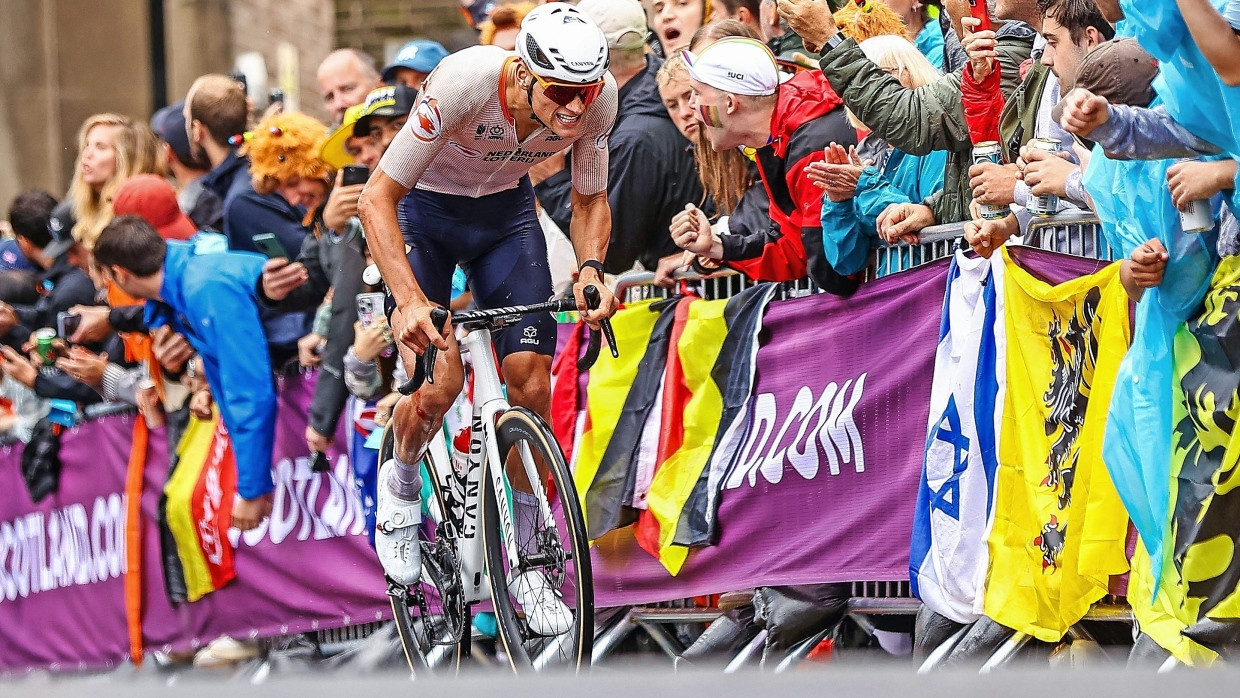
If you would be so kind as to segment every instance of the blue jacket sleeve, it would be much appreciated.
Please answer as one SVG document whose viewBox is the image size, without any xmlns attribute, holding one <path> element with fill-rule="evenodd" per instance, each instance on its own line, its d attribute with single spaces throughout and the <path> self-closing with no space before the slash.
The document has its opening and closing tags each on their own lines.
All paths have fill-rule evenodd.
<svg viewBox="0 0 1240 698">
<path fill-rule="evenodd" d="M 265 335 L 258 311 L 257 300 L 245 290 L 231 284 L 209 284 L 186 300 L 202 319 L 198 324 L 200 339 L 216 349 L 215 371 L 208 366 L 207 375 L 223 420 L 232 441 L 238 473 L 238 492 L 244 499 L 254 499 L 273 490 L 272 469 L 277 407 L 277 399 Z M 216 321 L 227 317 L 227 322 Z"/>
<path fill-rule="evenodd" d="M 850 275 L 863 269 L 867 262 L 870 243 L 868 236 L 861 228 L 860 222 L 856 216 L 855 199 L 841 202 L 834 202 L 824 195 L 823 199 L 821 217 L 824 253 L 825 258 L 836 271 L 844 275 Z"/>
</svg>

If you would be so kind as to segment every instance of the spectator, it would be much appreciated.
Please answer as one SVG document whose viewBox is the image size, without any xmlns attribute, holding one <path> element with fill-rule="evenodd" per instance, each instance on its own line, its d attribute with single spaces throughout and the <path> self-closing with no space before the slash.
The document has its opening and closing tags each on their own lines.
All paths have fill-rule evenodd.
<svg viewBox="0 0 1240 698">
<path fill-rule="evenodd" d="M 842 146 L 832 145 L 825 162 L 816 162 L 808 168 L 809 176 L 826 192 L 822 205 L 822 223 L 826 260 L 841 274 L 849 275 L 862 271 L 877 240 L 877 218 L 891 205 L 924 201 L 942 188 L 946 153 L 938 150 L 924 156 L 909 155 L 882 142 L 875 134 L 869 133 L 859 144 L 856 153 L 846 154 Z M 860 47 L 867 57 L 890 74 L 895 75 L 905 87 L 915 90 L 938 79 L 940 72 L 904 37 L 888 35 L 874 37 L 861 42 Z M 858 123 L 859 128 L 869 131 Z"/>
<path fill-rule="evenodd" d="M 368 95 L 363 108 L 353 128 L 353 137 L 358 138 L 370 138 L 376 145 L 380 156 L 385 152 L 395 137 L 408 121 L 409 115 L 417 104 L 418 96 L 417 90 L 404 84 L 380 87 Z"/>
<path fill-rule="evenodd" d="M 137 215 L 150 224 L 165 240 L 192 241 L 200 253 L 227 251 L 227 240 L 222 234 L 199 228 L 181 208 L 178 194 L 165 178 L 154 175 L 138 175 L 126 181 L 117 191 L 113 206 L 116 216 Z"/>
<path fill-rule="evenodd" d="M 715 14 L 714 21 L 729 19 L 737 21 L 747 26 L 761 38 L 761 0 L 716 0 L 719 4 L 719 8 Z"/>
<path fill-rule="evenodd" d="M 104 113 L 89 117 L 83 124 L 79 132 L 79 152 L 69 196 L 75 221 L 72 231 L 75 238 L 90 249 L 95 239 L 112 216 L 111 201 L 116 189 L 126 179 L 138 173 L 160 172 L 156 154 L 156 139 L 146 125 L 116 114 Z"/>
<path fill-rule="evenodd" d="M 642 0 L 648 26 L 652 29 L 662 50 L 662 56 L 667 57 L 682 49 L 688 48 L 691 39 L 701 26 L 710 21 L 712 0 Z"/>
<path fill-rule="evenodd" d="M 330 168 L 318 156 L 326 137 L 326 129 L 311 117 L 298 113 L 288 113 L 271 117 L 259 124 L 244 150 L 250 161 L 251 183 L 226 208 L 226 225 L 230 249 L 240 251 L 260 251 L 253 239 L 261 234 L 273 234 L 286 259 L 298 253 L 306 240 L 313 215 L 325 199 L 330 181 Z M 312 313 L 301 312 L 281 313 L 266 311 L 263 315 L 274 366 L 282 370 L 297 356 L 299 340 L 309 334 Z"/>
<path fill-rule="evenodd" d="M 307 236 L 297 262 L 287 266 L 285 260 L 269 260 L 264 273 L 264 296 L 281 310 L 290 312 L 309 311 L 322 302 L 330 288 L 334 288 L 321 352 L 320 373 L 310 408 L 306 437 L 310 450 L 323 453 L 330 447 L 348 395 L 343 379 L 345 353 L 354 340 L 353 326 L 357 319 L 355 297 L 362 289 L 365 244 L 357 216 L 357 203 L 364 185 L 344 186 L 340 176 L 321 217 L 327 229 L 322 236 Z M 374 148 L 377 161 L 403 126 L 416 103 L 417 91 L 404 85 L 378 87 L 370 93 L 350 126 L 353 140 L 365 140 Z M 295 289 L 284 291 L 294 283 L 299 284 Z"/>
<path fill-rule="evenodd" d="M 38 269 L 37 280 L 40 287 L 48 291 L 34 303 L 27 305 L 11 305 L 0 302 L 0 336 L 4 336 L 8 345 L 19 346 L 25 342 L 30 332 L 40 328 L 55 327 L 57 314 L 76 305 L 93 303 L 96 290 L 90 279 L 79 266 L 84 264 L 85 254 L 67 229 L 52 224 L 51 213 L 58 202 L 49 194 L 39 190 L 31 190 L 18 196 L 10 206 L 8 218 L 23 255 Z"/>
<path fill-rule="evenodd" d="M 189 141 L 185 118 L 184 101 L 160 109 L 151 117 L 151 128 L 162 143 L 163 160 L 179 191 L 178 200 L 180 207 L 199 229 L 223 230 L 223 202 L 219 195 L 204 185 L 203 178 L 211 169 L 211 163 L 203 157 L 195 157 Z"/>
<path fill-rule="evenodd" d="M 250 160 L 250 183 L 226 206 L 225 219 L 230 248 L 239 251 L 260 251 L 253 241 L 254 236 L 263 233 L 273 233 L 286 252 L 299 250 L 307 232 L 308 214 L 313 212 L 324 202 L 329 184 L 329 166 L 318 157 L 326 136 L 326 129 L 311 117 L 298 113 L 288 113 L 272 117 L 259 124 L 243 151 Z"/>
<path fill-rule="evenodd" d="M 702 116 L 706 135 L 715 150 L 746 146 L 757 148 L 756 158 L 761 179 L 770 196 L 769 215 L 778 228 L 741 235 L 711 233 L 705 214 L 691 207 L 673 218 L 671 232 L 679 245 L 716 265 L 725 262 L 754 279 L 772 281 L 794 280 L 808 274 L 824 291 L 844 295 L 855 289 L 856 282 L 837 273 L 825 259 L 822 250 L 821 193 L 806 176 L 805 167 L 824 158 L 823 151 L 831 142 L 855 146 L 855 130 L 849 125 L 840 100 L 819 72 L 805 71 L 781 84 L 774 54 L 760 42 L 742 38 L 727 38 L 710 45 L 698 55 L 685 53 L 694 93 L 694 105 Z"/>
<path fill-rule="evenodd" d="M 249 161 L 238 152 L 247 123 L 248 111 L 246 94 L 239 82 L 227 76 L 212 74 L 200 77 L 192 85 L 187 95 L 184 115 L 193 158 L 210 162 L 212 169 L 201 179 L 203 186 L 215 193 L 221 201 L 224 219 L 219 231 L 229 236 L 227 212 L 236 197 L 249 187 Z"/>
<path fill-rule="evenodd" d="M 422 84 L 443 58 L 448 55 L 447 50 L 438 42 L 424 39 L 408 42 L 401 48 L 392 64 L 384 68 L 381 81 L 390 85 L 400 84 L 415 90 L 421 89 Z M 363 99 L 373 89 L 373 87 L 362 95 Z"/>
<path fill-rule="evenodd" d="M 316 74 L 321 97 L 327 111 L 331 114 L 333 123 L 341 123 L 346 109 L 361 103 L 369 92 L 379 86 L 380 78 L 373 58 L 364 52 L 350 48 L 334 50 L 320 64 Z"/>
<path fill-rule="evenodd" d="M 944 33 L 938 21 L 938 8 L 930 4 L 924 4 L 918 0 L 884 0 L 903 20 L 917 48 L 928 60 L 936 70 L 944 70 Z"/>
<path fill-rule="evenodd" d="M 701 202 L 703 192 L 695 173 L 692 153 L 661 102 L 655 77 L 663 61 L 644 53 L 646 35 L 645 18 L 638 0 L 583 0 L 577 7 L 597 23 L 606 36 L 610 53 L 610 69 L 619 89 L 616 121 L 608 140 L 608 193 L 612 217 L 611 242 L 604 262 L 607 273 L 618 274 L 632 269 L 635 263 L 654 271 L 663 257 L 681 256 L 672 240 L 665 233 L 672 218 L 688 202 Z M 571 218 L 572 179 L 571 168 L 566 168 L 538 183 L 535 189 L 540 204 L 561 230 L 569 230 Z"/>
<path fill-rule="evenodd" d="M 521 22 L 526 14 L 536 6 L 530 1 L 497 7 L 491 14 L 490 18 L 480 25 L 479 40 L 480 45 L 493 45 L 510 51 L 515 49 L 516 37 L 519 31 Z M 411 87 L 419 88 L 420 83 Z"/>
<path fill-rule="evenodd" d="M 373 170 L 378 163 L 382 153 L 368 134 L 354 134 L 354 124 L 361 115 L 365 105 L 359 104 L 348 109 L 341 124 L 329 134 L 320 152 L 320 158 L 331 167 L 338 170 L 349 164 L 358 164 Z"/>
<path fill-rule="evenodd" d="M 950 74 L 915 91 L 906 89 L 894 76 L 889 76 L 865 56 L 853 40 L 841 38 L 833 17 L 821 4 L 802 0 L 781 0 L 780 9 L 814 47 L 825 46 L 820 66 L 832 85 L 841 87 L 840 94 L 852 112 L 890 145 L 908 154 L 920 155 L 935 150 L 948 150 L 942 192 L 919 204 L 900 204 L 879 217 L 879 231 L 891 240 L 920 230 L 926 226 L 969 219 L 968 206 L 971 196 L 967 174 L 971 163 L 972 144 L 962 105 L 959 74 Z M 1030 56 L 1035 33 L 1019 21 L 1008 21 L 997 33 L 997 55 L 1002 71 L 1005 95 L 1019 85 L 1019 65 Z M 995 10 L 1011 20 L 1033 19 L 1030 0 L 1015 0 L 1008 4 L 999 3 Z"/>
<path fill-rule="evenodd" d="M 202 359 L 204 372 L 231 438 L 238 472 L 237 490 L 242 499 L 233 506 L 232 524 L 242 531 L 253 528 L 270 513 L 276 402 L 275 387 L 258 309 L 256 291 L 264 262 L 261 256 L 233 252 L 198 254 L 190 242 L 166 241 L 147 223 L 134 215 L 115 219 L 102 233 L 95 247 L 95 259 L 104 276 L 130 295 L 147 300 L 151 327 L 168 325 L 187 338 Z"/>
</svg>

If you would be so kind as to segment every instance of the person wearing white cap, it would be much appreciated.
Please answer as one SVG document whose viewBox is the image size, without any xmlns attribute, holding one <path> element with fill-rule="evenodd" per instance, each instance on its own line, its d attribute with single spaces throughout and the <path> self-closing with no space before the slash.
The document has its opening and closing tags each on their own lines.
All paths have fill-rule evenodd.
<svg viewBox="0 0 1240 698">
<path fill-rule="evenodd" d="M 686 50 L 682 54 L 688 67 L 693 95 L 690 103 L 702 122 L 705 136 L 715 151 L 738 147 L 754 148 L 761 179 L 770 196 L 771 229 L 740 235 L 712 233 L 706 215 L 691 205 L 674 218 L 670 230 L 677 245 L 698 255 L 700 267 L 712 268 L 725 263 L 759 281 L 785 281 L 810 276 L 823 290 L 845 296 L 855 290 L 857 281 L 836 273 L 824 256 L 820 218 L 822 194 L 807 177 L 806 167 L 824 158 L 824 149 L 833 142 L 845 146 L 857 143 L 856 132 L 848 123 L 842 102 L 818 71 L 805 71 L 783 82 L 771 49 L 752 39 L 735 37 L 719 40 L 696 55 Z"/>
<path fill-rule="evenodd" d="M 632 269 L 636 261 L 649 270 L 655 270 L 663 257 L 683 255 L 665 233 L 672 218 L 687 202 L 703 200 L 700 179 L 693 175 L 694 161 L 688 142 L 677 130 L 660 98 L 656 77 L 663 61 L 645 51 L 646 19 L 638 0 L 582 0 L 576 7 L 595 21 L 606 37 L 610 56 L 610 71 L 617 83 L 619 100 L 616 123 L 609 137 L 608 194 L 612 217 L 612 241 L 604 263 L 607 272 L 619 274 Z M 536 194 L 545 211 L 560 228 L 567 230 L 572 218 L 570 173 L 563 171 L 536 182 Z"/>
</svg>

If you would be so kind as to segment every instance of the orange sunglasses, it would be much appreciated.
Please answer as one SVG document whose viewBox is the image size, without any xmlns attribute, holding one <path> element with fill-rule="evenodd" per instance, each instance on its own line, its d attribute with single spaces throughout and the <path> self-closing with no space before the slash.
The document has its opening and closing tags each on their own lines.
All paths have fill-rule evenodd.
<svg viewBox="0 0 1240 698">
<path fill-rule="evenodd" d="M 600 95 L 605 84 L 603 79 L 594 82 L 575 84 L 546 79 L 536 74 L 531 73 L 542 87 L 547 98 L 562 107 L 570 104 L 579 97 L 582 101 L 583 105 L 587 107 Z"/>
</svg>

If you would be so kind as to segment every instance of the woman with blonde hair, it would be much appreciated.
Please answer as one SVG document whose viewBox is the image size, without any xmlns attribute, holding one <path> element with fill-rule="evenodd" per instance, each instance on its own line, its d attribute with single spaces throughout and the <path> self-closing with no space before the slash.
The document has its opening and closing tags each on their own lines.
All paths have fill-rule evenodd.
<svg viewBox="0 0 1240 698">
<path fill-rule="evenodd" d="M 147 173 L 162 174 L 158 156 L 158 141 L 146 123 L 113 113 L 102 113 L 89 117 L 83 124 L 78 134 L 79 151 L 69 195 L 75 220 L 73 236 L 89 250 L 112 217 L 111 199 L 122 182 L 135 175 Z"/>
<path fill-rule="evenodd" d="M 868 262 L 870 250 L 878 244 L 877 219 L 890 204 L 919 203 L 943 187 L 947 155 L 946 151 L 935 151 L 923 156 L 912 156 L 894 148 L 870 132 L 860 142 L 856 149 L 848 151 L 833 143 L 826 151 L 826 160 L 809 165 L 807 175 L 825 192 L 821 217 L 826 258 L 838 273 L 849 275 L 860 272 Z M 864 40 L 859 45 L 865 56 L 909 89 L 915 89 L 939 79 L 940 74 L 906 37 L 893 35 L 881 35 Z M 858 130 L 869 131 L 850 111 L 849 119 Z"/>
</svg>

